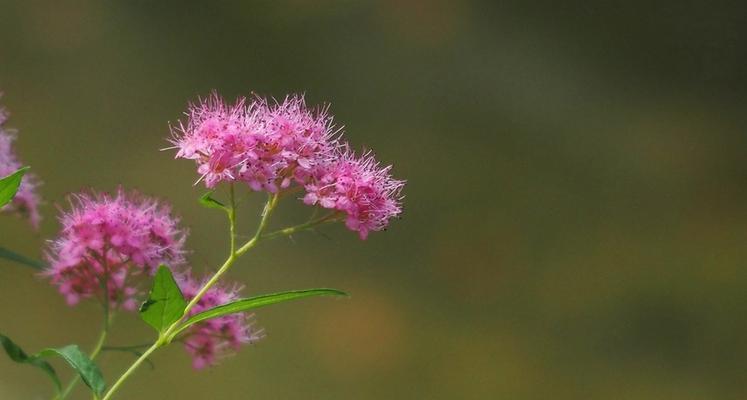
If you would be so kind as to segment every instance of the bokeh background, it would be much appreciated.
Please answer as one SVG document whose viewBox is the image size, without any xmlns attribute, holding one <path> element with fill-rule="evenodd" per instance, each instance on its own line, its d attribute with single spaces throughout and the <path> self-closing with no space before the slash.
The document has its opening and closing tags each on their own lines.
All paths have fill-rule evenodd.
<svg viewBox="0 0 747 400">
<path fill-rule="evenodd" d="M 280 97 L 290 92 L 305 92 L 311 104 L 328 102 L 355 147 L 375 149 L 382 162 L 394 164 L 394 175 L 407 179 L 405 218 L 363 243 L 341 226 L 264 244 L 232 270 L 230 277 L 246 283 L 245 294 L 319 286 L 341 287 L 354 294 L 347 300 L 316 299 L 259 310 L 257 318 L 269 336 L 212 369 L 195 373 L 178 345 L 152 357 L 157 369 L 142 368 L 121 391 L 121 399 L 742 399 L 747 391 L 747 78 L 747 11 L 736 2 L 430 1 L 99 1 L 54 2 L 0 0 L 0 87 L 5 93 L 2 102 L 13 114 L 8 124 L 19 129 L 18 152 L 44 181 L 45 220 L 38 235 L 12 216 L 0 219 L 0 243 L 35 258 L 57 229 L 56 205 L 65 206 L 64 195 L 82 188 L 113 189 L 119 184 L 170 200 L 190 230 L 191 263 L 200 271 L 216 267 L 226 250 L 223 215 L 197 206 L 194 165 L 165 152 L 168 123 L 179 119 L 188 101 L 216 89 L 228 97 L 257 93 Z M 97 334 L 101 316 L 95 303 L 68 308 L 57 293 L 30 270 L 0 260 L 0 329 L 29 350 L 74 342 L 89 348 Z M 45 377 L 0 358 L 0 399 L 42 399 L 51 395 Z M 111 342 L 119 345 L 150 340 L 153 334 L 133 315 L 120 315 Z M 105 354 L 101 360 L 106 378 L 113 378 L 133 360 L 126 354 Z M 252 229 L 262 196 L 248 196 L 241 217 L 243 233 Z M 302 219 L 306 209 L 290 201 L 277 214 L 277 227 Z M 89 398 L 82 388 L 76 398 Z"/>
</svg>

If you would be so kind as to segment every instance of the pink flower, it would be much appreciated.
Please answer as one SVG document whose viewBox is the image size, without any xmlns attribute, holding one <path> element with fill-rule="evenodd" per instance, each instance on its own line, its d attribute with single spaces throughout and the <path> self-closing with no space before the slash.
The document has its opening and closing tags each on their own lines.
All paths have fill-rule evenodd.
<svg viewBox="0 0 747 400">
<path fill-rule="evenodd" d="M 37 192 L 41 183 L 33 173 L 26 173 L 23 179 L 18 191 L 12 201 L 1 209 L 2 212 L 11 212 L 27 217 L 34 228 L 38 228 L 41 218 L 38 208 L 40 203 L 40 198 Z M 13 133 L 6 130 L 3 126 L 8 117 L 8 113 L 4 108 L 0 107 L 0 178 L 8 175 L 16 171 L 23 166 L 13 152 L 12 143 L 15 139 Z"/>
<path fill-rule="evenodd" d="M 264 336 L 262 330 L 256 330 L 253 326 L 252 315 L 238 313 L 207 320 L 196 324 L 187 329 L 183 341 L 186 350 L 193 358 L 193 368 L 200 369 L 214 365 L 222 358 L 238 350 L 244 344 L 251 344 L 259 340 Z M 206 310 L 238 299 L 239 286 L 226 287 L 219 284 L 211 287 L 190 311 L 190 316 Z M 188 300 L 194 298 L 207 279 L 197 280 L 188 272 L 175 276 L 184 296 Z"/>
<path fill-rule="evenodd" d="M 345 224 L 350 229 L 358 232 L 361 239 L 366 239 L 369 232 L 383 230 L 388 224 L 390 219 L 401 214 L 401 190 L 405 182 L 393 179 L 390 174 L 391 166 L 381 167 L 370 152 L 359 158 L 349 149 L 344 149 L 336 160 L 318 169 L 311 180 L 305 185 L 306 193 L 303 199 L 304 203 L 311 205 L 317 204 L 324 208 L 337 210 L 346 214 Z"/>
<path fill-rule="evenodd" d="M 186 233 L 178 227 L 178 219 L 171 215 L 169 207 L 153 199 L 119 189 L 114 197 L 108 194 L 84 193 L 71 196 L 71 211 L 63 212 L 60 218 L 62 229 L 58 238 L 51 243 L 47 256 L 50 266 L 44 273 L 65 297 L 69 305 L 77 304 L 80 299 L 94 297 L 103 302 L 105 286 L 110 307 L 135 310 L 141 293 L 139 286 L 140 277 L 153 275 L 161 263 L 173 268 L 184 264 L 184 245 Z"/>
<path fill-rule="evenodd" d="M 332 119 L 326 108 L 312 110 L 307 107 L 302 96 L 289 96 L 281 103 L 275 102 L 271 103 L 260 97 L 255 97 L 249 101 L 242 97 L 233 104 L 228 104 L 214 92 L 208 99 L 189 106 L 187 123 L 172 129 L 172 142 L 178 150 L 176 157 L 196 160 L 197 170 L 206 186 L 211 188 L 220 182 L 245 182 L 252 190 L 274 192 L 291 185 L 294 181 L 303 184 L 316 166 L 329 161 L 338 145 Z"/>
<path fill-rule="evenodd" d="M 189 106 L 187 123 L 172 130 L 172 142 L 178 150 L 176 157 L 196 160 L 198 173 L 210 189 L 220 182 L 244 182 L 253 190 L 274 193 L 296 184 L 306 189 L 304 203 L 338 211 L 346 216 L 346 226 L 365 239 L 370 231 L 384 230 L 391 218 L 401 214 L 401 190 L 405 183 L 390 176 L 391 166 L 381 167 L 369 152 L 358 158 L 341 139 L 340 129 L 335 129 L 328 107 L 313 110 L 308 108 L 302 96 L 292 95 L 279 102 L 270 102 L 258 96 L 248 101 L 242 97 L 233 104 L 228 104 L 214 92 L 208 99 Z"/>
</svg>

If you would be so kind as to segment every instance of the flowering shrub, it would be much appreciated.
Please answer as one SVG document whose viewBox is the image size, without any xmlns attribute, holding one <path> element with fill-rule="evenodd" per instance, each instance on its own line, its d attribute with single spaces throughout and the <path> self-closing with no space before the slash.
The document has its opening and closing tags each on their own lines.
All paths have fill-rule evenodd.
<svg viewBox="0 0 747 400">
<path fill-rule="evenodd" d="M 100 337 L 87 353 L 75 345 L 45 349 L 30 356 L 8 337 L 0 333 L 0 342 L 11 360 L 35 366 L 47 374 L 55 385 L 55 399 L 66 399 L 80 380 L 85 383 L 97 399 L 109 400 L 148 357 L 161 348 L 178 341 L 192 357 L 192 366 L 198 370 L 216 365 L 221 358 L 237 352 L 242 345 L 254 343 L 264 337 L 263 329 L 255 327 L 253 309 L 266 305 L 313 296 L 343 296 L 343 291 L 323 288 L 289 291 L 241 298 L 242 284 L 224 282 L 223 277 L 238 259 L 261 242 L 341 221 L 364 240 L 371 232 L 383 230 L 401 211 L 403 181 L 392 178 L 390 166 L 382 166 L 369 151 L 357 155 L 343 139 L 341 128 L 335 126 L 328 107 L 309 108 L 302 96 L 292 95 L 279 102 L 257 96 L 228 103 L 215 93 L 188 106 L 185 120 L 172 127 L 170 140 L 178 158 L 192 160 L 197 164 L 198 181 L 211 190 L 198 200 L 205 207 L 222 211 L 227 217 L 230 242 L 227 259 L 213 272 L 198 279 L 189 268 L 185 245 L 187 234 L 166 202 L 120 188 L 113 194 L 91 191 L 69 195 L 69 207 L 60 210 L 60 233 L 45 246 L 46 265 L 0 247 L 0 256 L 41 270 L 40 275 L 56 287 L 71 307 L 86 299 L 102 304 L 103 322 Z M 25 216 L 35 228 L 40 221 L 38 187 L 40 181 L 19 162 L 11 146 L 15 136 L 4 126 L 8 113 L 0 107 L 0 211 Z M 114 346 L 106 342 L 117 313 L 135 312 L 156 331 L 156 338 L 148 345 Z M 236 191 L 266 192 L 267 198 L 254 234 L 242 244 L 236 217 Z M 294 197 L 300 204 L 316 208 L 307 222 L 269 231 L 269 221 L 280 200 Z M 138 358 L 108 386 L 95 361 L 101 350 L 132 351 Z M 78 373 L 66 386 L 62 384 L 46 357 L 60 356 Z M 214 190 L 225 185 L 228 198 L 222 201 L 214 198 Z"/>
</svg>

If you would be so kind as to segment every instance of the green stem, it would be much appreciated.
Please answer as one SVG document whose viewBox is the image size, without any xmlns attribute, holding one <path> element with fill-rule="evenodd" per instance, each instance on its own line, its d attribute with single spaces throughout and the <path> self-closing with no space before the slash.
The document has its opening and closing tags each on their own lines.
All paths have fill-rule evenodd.
<svg viewBox="0 0 747 400">
<path fill-rule="evenodd" d="M 111 314 L 107 313 L 105 319 L 104 327 L 103 328 L 96 343 L 88 356 L 91 360 L 95 360 L 102 350 L 106 341 L 108 334 L 109 328 L 111 324 Z M 81 380 L 81 376 L 77 373 L 71 380 L 65 388 L 55 399 L 60 400 L 64 400 L 68 396 Z"/>
<path fill-rule="evenodd" d="M 290 227 L 285 228 L 262 235 L 262 239 L 273 239 L 280 236 L 288 236 L 303 231 L 311 229 L 323 224 L 340 221 L 342 217 L 341 212 L 333 212 L 317 219 L 313 219 L 305 223 Z"/>
<path fill-rule="evenodd" d="M 107 253 L 109 249 L 105 249 L 101 261 L 104 267 L 104 275 L 103 279 L 100 283 L 102 287 L 103 295 L 102 301 L 103 313 L 103 324 L 101 333 L 89 356 L 92 361 L 96 359 L 102 349 L 107 337 L 113 315 L 110 311 L 110 303 L 108 287 L 109 277 L 109 269 Z M 59 400 L 63 400 L 68 396 L 81 380 L 81 376 L 77 373 L 71 380 L 65 388 L 55 399 Z"/>
<path fill-rule="evenodd" d="M 236 251 L 236 255 L 238 256 L 242 255 L 255 246 L 261 239 L 269 219 L 277 205 L 280 196 L 277 194 L 270 194 L 263 210 L 262 215 L 259 225 L 255 233 L 255 235 L 240 248 Z"/>
<path fill-rule="evenodd" d="M 151 354 L 161 346 L 161 339 L 160 339 L 155 343 L 142 354 L 120 377 L 108 391 L 102 400 L 108 400 L 124 382 Z"/>
<path fill-rule="evenodd" d="M 167 344 L 172 340 L 171 336 L 178 328 L 183 319 L 188 316 L 190 311 L 207 292 L 230 268 L 238 257 L 242 255 L 255 246 L 260 240 L 270 218 L 278 202 L 279 197 L 276 193 L 270 195 L 264 207 L 259 225 L 253 237 L 238 249 L 235 248 L 235 226 L 236 222 L 235 213 L 235 201 L 232 187 L 230 190 L 230 206 L 228 214 L 230 227 L 231 239 L 231 253 L 224 263 L 218 270 L 203 286 L 194 297 L 187 305 L 181 318 L 168 327 L 159 337 L 157 341 L 144 352 L 119 378 L 106 393 L 102 400 L 109 400 L 119 388 L 149 356 L 159 348 Z"/>
<path fill-rule="evenodd" d="M 101 349 L 104 351 L 125 351 L 136 350 L 146 348 L 151 346 L 150 342 L 145 344 L 134 345 L 124 346 L 105 346 Z"/>
<path fill-rule="evenodd" d="M 234 185 L 232 182 L 229 187 L 229 203 L 230 207 L 227 211 L 228 213 L 230 232 L 230 253 L 231 255 L 235 254 L 236 250 L 236 234 L 235 230 L 236 226 L 236 209 L 235 192 Z"/>
</svg>

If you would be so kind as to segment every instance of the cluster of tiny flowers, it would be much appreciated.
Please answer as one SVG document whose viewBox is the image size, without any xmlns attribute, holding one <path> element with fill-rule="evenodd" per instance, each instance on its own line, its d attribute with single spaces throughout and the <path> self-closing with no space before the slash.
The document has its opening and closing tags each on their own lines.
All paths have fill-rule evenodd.
<svg viewBox="0 0 747 400">
<path fill-rule="evenodd" d="M 352 152 L 348 150 L 326 168 L 321 170 L 305 185 L 306 193 L 303 199 L 304 203 L 311 205 L 319 204 L 322 208 L 333 209 L 345 213 L 346 217 L 345 223 L 348 228 L 359 233 L 360 239 L 365 239 L 370 231 L 379 231 L 386 227 L 390 218 L 401 214 L 401 207 L 399 203 L 400 192 L 404 182 L 392 178 L 389 172 L 391 167 L 381 167 L 372 155 L 368 154 L 358 157 Z"/>
<path fill-rule="evenodd" d="M 331 158 L 336 145 L 332 121 L 325 110 L 313 111 L 308 109 L 302 97 L 294 96 L 286 98 L 284 102 L 270 104 L 267 100 L 257 97 L 249 102 L 241 98 L 231 106 L 214 94 L 206 100 L 190 106 L 187 125 L 181 124 L 173 130 L 174 137 L 173 142 L 178 149 L 177 157 L 196 160 L 199 172 L 207 187 L 212 188 L 219 182 L 230 181 L 243 181 L 255 191 L 265 190 L 274 193 L 289 186 L 293 182 L 305 179 L 315 167 Z"/>
<path fill-rule="evenodd" d="M 327 108 L 309 109 L 302 96 L 287 96 L 283 102 L 270 101 L 257 96 L 248 101 L 242 98 L 229 105 L 215 93 L 206 100 L 189 106 L 187 123 L 172 129 L 172 142 L 178 150 L 175 157 L 196 160 L 201 178 L 209 189 L 221 182 L 244 182 L 253 190 L 274 193 L 288 188 L 295 183 L 305 190 L 304 203 L 311 205 L 318 204 L 346 215 L 346 226 L 365 239 L 369 232 L 384 229 L 391 218 L 401 214 L 401 192 L 404 182 L 392 178 L 390 174 L 391 166 L 382 167 L 369 152 L 358 158 L 341 139 L 340 130 L 336 129 Z"/>
<path fill-rule="evenodd" d="M 95 297 L 110 304 L 111 308 L 134 310 L 142 296 L 139 285 L 140 277 L 153 275 L 160 263 L 173 267 L 184 264 L 184 250 L 185 232 L 178 228 L 178 220 L 171 215 L 169 207 L 154 200 L 135 193 L 127 193 L 120 189 L 114 196 L 106 194 L 78 194 L 71 197 L 71 210 L 62 214 L 60 218 L 62 229 L 59 237 L 52 241 L 47 256 L 50 265 L 44 273 L 66 298 L 68 304 L 74 305 L 82 298 Z"/>
<path fill-rule="evenodd" d="M 202 369 L 216 364 L 218 360 L 239 350 L 241 345 L 254 343 L 263 337 L 263 332 L 253 327 L 252 316 L 241 313 L 237 313 L 210 319 L 196 324 L 187 329 L 182 339 L 186 350 L 193 358 L 192 366 L 196 369 Z M 239 299 L 238 293 L 241 287 L 237 285 L 231 286 L 224 286 L 219 284 L 211 287 L 190 311 L 190 316 L 206 310 Z M 176 279 L 184 296 L 188 300 L 193 299 L 206 281 L 195 279 L 189 272 L 177 275 Z"/>
<path fill-rule="evenodd" d="M 37 192 L 37 188 L 41 184 L 34 174 L 30 173 L 26 173 L 24 177 L 17 193 L 11 202 L 1 209 L 4 212 L 10 212 L 17 213 L 27 218 L 34 227 L 37 228 L 41 219 L 38 209 L 40 202 L 40 198 Z M 17 158 L 13 150 L 12 146 L 15 136 L 3 127 L 9 115 L 4 108 L 0 106 L 0 178 L 4 177 L 16 171 L 23 166 Z"/>
</svg>

